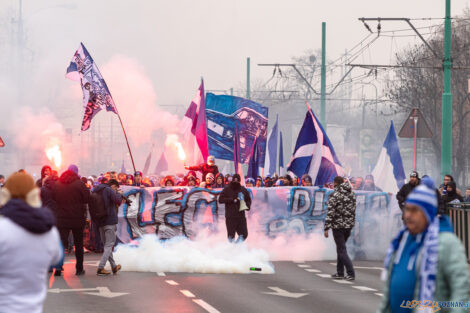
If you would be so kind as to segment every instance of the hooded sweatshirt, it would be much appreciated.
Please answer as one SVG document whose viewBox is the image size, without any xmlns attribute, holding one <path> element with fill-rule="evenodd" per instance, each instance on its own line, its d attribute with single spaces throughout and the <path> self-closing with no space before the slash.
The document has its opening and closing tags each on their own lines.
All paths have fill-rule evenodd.
<svg viewBox="0 0 470 313">
<path fill-rule="evenodd" d="M 327 214 L 325 220 L 325 225 L 324 227 L 325 231 L 329 229 L 338 229 L 342 228 L 349 229 L 353 228 L 355 223 L 355 219 L 356 197 L 349 183 L 345 182 L 341 184 L 334 187 L 334 192 L 328 196 Z"/>
<path fill-rule="evenodd" d="M 55 222 L 52 212 L 46 208 L 33 208 L 21 199 L 11 199 L 5 206 L 0 209 L 0 312 L 4 313 L 17 312 L 26 312 L 37 313 L 42 312 L 42 308 L 47 292 L 47 274 L 50 266 L 58 264 L 63 259 L 63 249 L 60 243 L 60 238 L 57 230 L 54 226 Z"/>
<path fill-rule="evenodd" d="M 118 224 L 117 209 L 120 204 L 121 204 L 122 200 L 122 196 L 111 188 L 108 184 L 100 184 L 93 189 L 93 192 L 100 193 L 103 197 L 104 203 L 107 211 L 107 215 L 104 220 L 99 222 L 99 226 L 114 225 Z"/>
</svg>

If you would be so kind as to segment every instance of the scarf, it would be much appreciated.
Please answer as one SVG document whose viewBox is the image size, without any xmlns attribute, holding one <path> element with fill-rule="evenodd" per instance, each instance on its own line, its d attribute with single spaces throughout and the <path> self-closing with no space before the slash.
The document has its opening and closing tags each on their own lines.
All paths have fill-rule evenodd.
<svg viewBox="0 0 470 313">
<path fill-rule="evenodd" d="M 417 248 L 411 252 L 411 256 L 410 263 L 412 267 L 421 249 L 422 253 L 421 262 L 419 268 L 419 301 L 433 301 L 435 289 L 438 257 L 438 239 L 440 227 L 440 222 L 439 217 L 435 217 L 431 224 L 428 226 L 427 230 L 423 233 L 423 237 L 418 239 L 419 243 Z M 389 266 L 393 255 L 396 252 L 394 263 L 396 264 L 400 261 L 401 255 L 409 233 L 406 227 L 403 227 L 389 246 L 385 260 L 385 266 L 382 272 L 382 280 L 386 281 Z M 431 308 L 427 307 L 423 312 L 426 313 L 431 312 Z"/>
</svg>

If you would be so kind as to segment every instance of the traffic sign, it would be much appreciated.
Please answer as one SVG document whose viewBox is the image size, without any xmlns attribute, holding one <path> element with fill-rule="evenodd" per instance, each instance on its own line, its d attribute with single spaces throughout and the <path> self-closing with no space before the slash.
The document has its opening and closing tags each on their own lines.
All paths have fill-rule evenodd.
<svg viewBox="0 0 470 313">
<path fill-rule="evenodd" d="M 433 134 L 420 110 L 418 108 L 414 108 L 406 120 L 399 133 L 398 136 L 404 138 L 415 138 L 415 120 L 416 118 L 417 127 L 416 138 L 432 138 Z"/>
</svg>

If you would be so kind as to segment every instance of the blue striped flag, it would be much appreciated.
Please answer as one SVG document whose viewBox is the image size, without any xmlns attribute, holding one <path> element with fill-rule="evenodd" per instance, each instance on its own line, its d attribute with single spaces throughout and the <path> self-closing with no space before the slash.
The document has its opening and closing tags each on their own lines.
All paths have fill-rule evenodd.
<svg viewBox="0 0 470 313">
<path fill-rule="evenodd" d="M 268 136 L 264 167 L 264 174 L 267 175 L 272 175 L 276 172 L 277 154 L 278 129 L 278 116 L 276 116 L 276 121 Z"/>
<path fill-rule="evenodd" d="M 283 157 L 283 145 L 282 132 L 280 132 L 280 136 L 279 153 L 279 175 L 281 176 L 285 175 L 285 171 Z"/>
<path fill-rule="evenodd" d="M 391 124 L 376 165 L 372 173 L 374 180 L 376 186 L 380 187 L 383 191 L 395 194 L 404 184 L 406 177 L 401 156 L 399 149 L 398 142 L 393 122 L 391 120 Z"/>
</svg>

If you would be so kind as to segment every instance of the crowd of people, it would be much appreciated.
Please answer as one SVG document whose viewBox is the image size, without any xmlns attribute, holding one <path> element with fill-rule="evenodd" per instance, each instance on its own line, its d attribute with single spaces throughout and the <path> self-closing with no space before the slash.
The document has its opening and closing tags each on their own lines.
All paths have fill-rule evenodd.
<svg viewBox="0 0 470 313">
<path fill-rule="evenodd" d="M 89 249 L 102 253 L 96 274 L 102 276 L 118 273 L 122 266 L 114 261 L 113 252 L 117 239 L 118 209 L 121 204 L 130 200 L 125 197 L 120 187 L 124 185 L 143 187 L 159 186 L 164 187 L 182 186 L 223 189 L 217 201 L 225 205 L 225 218 L 228 240 L 240 242 L 246 240 L 248 233 L 245 211 L 252 209 L 250 194 L 242 184 L 240 174 L 231 175 L 219 173 L 213 157 L 209 157 L 207 163 L 195 166 L 187 166 L 188 174 L 162 177 L 152 176 L 146 177 L 140 172 L 130 175 L 110 171 L 99 176 L 81 177 L 77 166 L 71 165 L 60 175 L 49 166 L 44 166 L 41 171 L 41 177 L 36 181 L 22 169 L 6 178 L 0 174 L 0 277 L 7 278 L 0 282 L 0 306 L 8 311 L 33 311 L 41 306 L 46 294 L 46 286 L 43 280 L 48 271 L 56 276 L 61 276 L 63 271 L 64 249 L 75 253 L 75 275 L 84 275 L 84 237 L 88 242 Z M 445 211 L 446 205 L 470 201 L 470 187 L 463 195 L 451 175 L 445 175 L 443 183 L 437 188 L 431 178 L 425 175 L 420 178 L 418 172 L 412 171 L 407 182 L 395 196 L 402 211 L 404 227 L 391 244 L 385 262 L 386 287 L 379 312 L 401 312 L 401 300 L 414 301 L 418 290 L 419 299 L 465 300 L 469 293 L 469 278 L 464 249 L 458 238 L 453 234 L 451 225 Z M 364 179 L 360 177 L 336 177 L 332 183 L 324 186 L 334 190 L 328 199 L 324 231 L 325 238 L 332 231 L 337 250 L 337 271 L 331 278 L 338 279 L 355 280 L 355 269 L 345 247 L 355 223 L 356 198 L 354 190 L 381 191 L 375 184 L 373 176 L 368 174 Z M 286 175 L 280 177 L 272 176 L 245 179 L 245 187 L 314 186 L 312 179 L 308 174 L 299 178 Z M 33 259 L 37 275 L 27 275 L 24 269 L 30 267 Z M 9 294 L 19 295 L 14 302 Z M 108 261 L 112 271 L 104 269 Z M 5 257 L 17 260 L 10 263 Z M 201 172 L 200 180 L 195 172 Z"/>
</svg>

